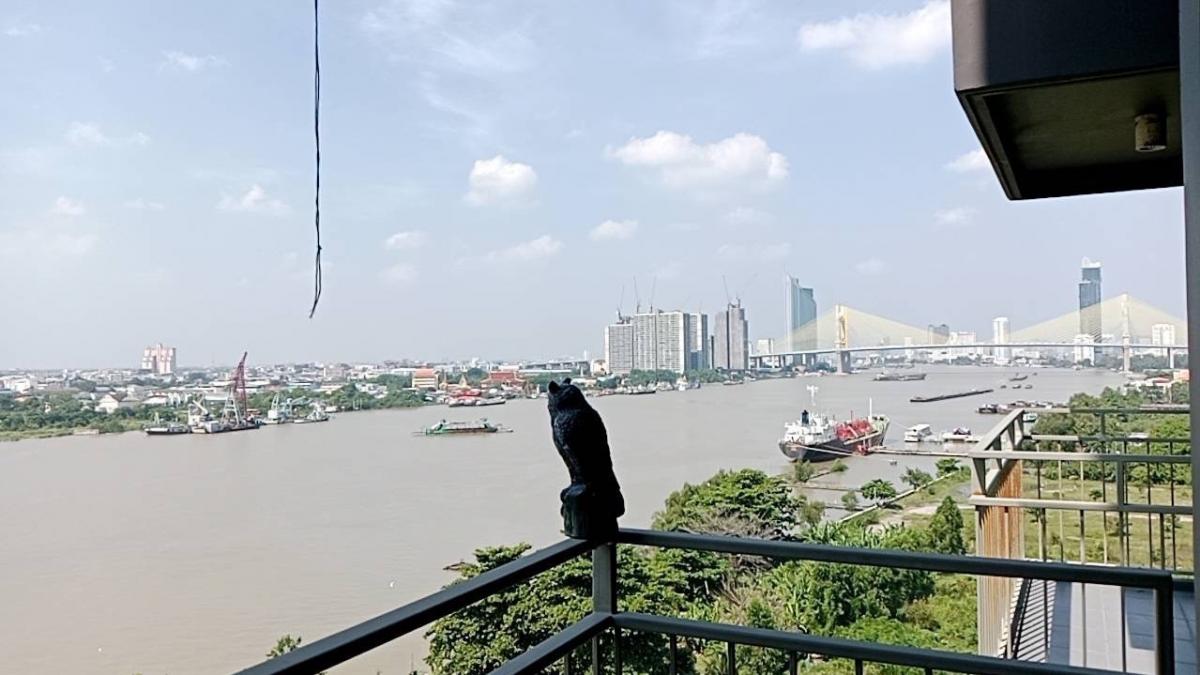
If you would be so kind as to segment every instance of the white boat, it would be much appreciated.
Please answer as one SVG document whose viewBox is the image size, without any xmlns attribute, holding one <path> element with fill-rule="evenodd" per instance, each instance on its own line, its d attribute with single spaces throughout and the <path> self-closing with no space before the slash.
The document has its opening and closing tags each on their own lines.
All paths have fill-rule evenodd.
<svg viewBox="0 0 1200 675">
<path fill-rule="evenodd" d="M 976 442 L 980 439 L 971 433 L 971 429 L 964 427 L 958 427 L 953 430 L 942 433 L 942 441 L 946 443 L 955 442 Z"/>
<path fill-rule="evenodd" d="M 930 425 L 926 424 L 918 424 L 906 429 L 904 435 L 904 442 L 909 443 L 922 443 L 932 438 L 934 434 Z"/>
</svg>

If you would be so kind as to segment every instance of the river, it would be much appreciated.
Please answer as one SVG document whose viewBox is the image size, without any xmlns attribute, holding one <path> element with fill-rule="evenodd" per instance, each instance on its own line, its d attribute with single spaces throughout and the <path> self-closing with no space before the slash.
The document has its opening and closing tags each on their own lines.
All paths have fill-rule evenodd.
<svg viewBox="0 0 1200 675">
<path fill-rule="evenodd" d="M 526 541 L 538 547 L 559 540 L 558 494 L 567 475 L 550 441 L 545 401 L 514 401 L 484 413 L 515 433 L 465 437 L 417 437 L 411 433 L 440 419 L 474 419 L 480 411 L 439 407 L 344 414 L 327 424 L 272 427 L 253 432 L 209 436 L 147 437 L 139 433 L 0 443 L 0 648 L 6 671 L 26 673 L 185 674 L 227 672 L 252 664 L 285 632 L 311 640 L 433 592 L 453 577 L 443 567 L 470 556 L 475 547 Z M 628 509 L 625 525 L 644 526 L 671 491 L 725 468 L 753 467 L 778 474 L 789 467 L 775 446 L 783 424 L 809 405 L 808 385 L 818 385 L 819 409 L 843 417 L 873 409 L 893 418 L 888 444 L 897 444 L 905 426 L 928 422 L 937 432 L 963 424 L 981 434 L 999 419 L 973 413 L 978 404 L 1023 398 L 1064 401 L 1075 391 L 1094 392 L 1123 380 L 1112 372 L 1039 369 L 1026 381 L 1035 388 L 925 404 L 908 403 L 909 396 L 997 386 L 1011 370 L 935 367 L 923 382 L 872 382 L 869 374 L 799 378 L 643 396 L 611 396 L 591 400 L 606 422 Z M 424 640 L 417 633 L 364 656 L 336 672 L 396 674 L 423 667 Z M 849 459 L 850 469 L 836 479 L 855 486 L 877 475 L 894 480 L 908 464 L 931 470 L 933 459 L 902 457 L 897 465 L 875 456 Z"/>
</svg>

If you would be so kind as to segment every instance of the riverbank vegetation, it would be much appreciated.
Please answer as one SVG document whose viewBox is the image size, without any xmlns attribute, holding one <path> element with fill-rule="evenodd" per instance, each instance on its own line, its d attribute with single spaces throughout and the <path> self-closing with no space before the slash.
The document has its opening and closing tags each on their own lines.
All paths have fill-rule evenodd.
<svg viewBox="0 0 1200 675">
<path fill-rule="evenodd" d="M 968 651 L 975 649 L 974 579 L 967 577 L 878 567 L 764 559 L 704 552 L 619 546 L 619 593 L 625 610 L 809 633 Z M 808 501 L 796 493 L 788 478 L 748 469 L 722 472 L 697 485 L 686 484 L 670 495 L 651 523 L 655 529 L 712 533 L 849 546 L 958 553 L 965 552 L 964 521 L 952 499 L 947 498 L 924 526 L 822 523 L 805 515 Z M 427 633 L 430 646 L 428 663 L 434 674 L 471 675 L 485 673 L 584 616 L 591 604 L 591 563 L 586 556 L 557 567 L 506 592 L 492 596 L 434 624 Z M 663 637 L 631 633 L 623 637 L 622 654 L 627 673 L 666 674 L 669 650 Z M 725 646 L 683 639 L 678 672 L 705 675 L 725 672 Z M 786 673 L 786 654 L 772 650 L 738 646 L 738 672 L 747 675 Z M 528 544 L 477 549 L 474 559 L 454 567 L 464 580 L 525 554 Z M 852 666 L 813 658 L 805 663 L 805 673 L 853 673 Z"/>
</svg>

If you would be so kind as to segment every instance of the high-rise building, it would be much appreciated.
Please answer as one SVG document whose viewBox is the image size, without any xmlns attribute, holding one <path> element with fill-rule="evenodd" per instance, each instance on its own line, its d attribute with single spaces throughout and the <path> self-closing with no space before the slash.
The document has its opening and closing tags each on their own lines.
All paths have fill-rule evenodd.
<svg viewBox="0 0 1200 675">
<path fill-rule="evenodd" d="M 1092 335 L 1082 333 L 1076 335 L 1074 339 L 1074 363 L 1079 364 L 1086 362 L 1090 364 L 1095 364 L 1095 349 L 1094 345 L 1096 341 Z"/>
<path fill-rule="evenodd" d="M 949 339 L 951 331 L 949 325 L 944 323 L 938 325 L 930 324 L 928 327 L 928 342 L 932 345 L 941 345 L 946 343 Z"/>
<path fill-rule="evenodd" d="M 688 371 L 694 358 L 694 335 L 690 325 L 694 315 L 679 311 L 668 312 L 657 311 L 650 313 L 642 313 L 620 318 L 617 322 L 606 327 L 605 338 L 605 359 L 612 374 L 626 374 L 634 370 L 669 370 L 679 373 Z"/>
<path fill-rule="evenodd" d="M 608 325 L 605 330 L 605 360 L 610 374 L 628 374 L 634 367 L 634 329 L 629 317 L 620 317 L 616 323 Z"/>
<path fill-rule="evenodd" d="M 1006 344 L 1010 342 L 1009 325 L 1009 319 L 1006 317 L 996 317 L 993 321 L 993 344 Z M 1007 347 L 995 347 L 993 351 L 994 362 L 998 365 L 1007 365 L 1011 360 L 1011 348 Z"/>
<path fill-rule="evenodd" d="M 771 338 L 762 338 L 755 340 L 754 345 L 753 355 L 757 356 L 770 355 L 775 354 L 775 340 Z"/>
<path fill-rule="evenodd" d="M 786 279 L 786 339 L 785 348 L 790 351 L 817 349 L 817 326 L 816 322 L 817 312 L 813 289 L 801 285 L 799 280 L 789 275 Z"/>
<path fill-rule="evenodd" d="M 1093 342 L 1102 341 L 1101 279 L 1101 263 L 1084 258 L 1081 264 L 1081 280 L 1078 285 L 1079 307 L 1079 334 L 1085 334 L 1093 337 Z"/>
<path fill-rule="evenodd" d="M 739 303 L 727 305 L 725 310 L 715 315 L 713 363 L 716 369 L 734 371 L 743 371 L 749 368 L 748 324 L 744 310 Z"/>
<path fill-rule="evenodd" d="M 1160 323 L 1151 325 L 1151 341 L 1154 346 L 1174 346 L 1176 343 L 1176 333 L 1175 326 L 1171 324 Z M 1164 350 L 1155 350 L 1162 355 L 1166 356 L 1168 351 Z"/>
<path fill-rule="evenodd" d="M 173 374 L 176 368 L 176 349 L 172 347 L 167 347 L 160 343 L 144 348 L 141 363 L 141 369 L 159 375 L 168 375 Z"/>
<path fill-rule="evenodd" d="M 709 330 L 709 320 L 706 314 L 692 312 L 689 316 L 688 327 L 688 343 L 690 352 L 689 365 L 689 370 L 703 370 L 712 368 L 711 341 Z"/>
</svg>

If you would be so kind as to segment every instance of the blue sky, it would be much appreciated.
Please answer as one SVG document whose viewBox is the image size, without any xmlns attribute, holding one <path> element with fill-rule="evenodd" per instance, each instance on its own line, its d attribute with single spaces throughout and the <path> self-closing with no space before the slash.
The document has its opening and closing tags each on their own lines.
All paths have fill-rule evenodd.
<svg viewBox="0 0 1200 675">
<path fill-rule="evenodd" d="M 753 338 L 783 333 L 783 276 L 790 273 L 814 285 L 821 310 L 839 302 L 913 324 L 941 323 L 986 334 L 993 315 L 1009 315 L 1014 329 L 1072 310 L 1081 257 L 1103 261 L 1106 297 L 1125 291 L 1176 314 L 1183 314 L 1181 192 L 1170 190 L 1022 203 L 1005 201 L 952 91 L 947 1 L 915 0 L 796 3 L 692 0 L 616 3 L 377 0 L 329 3 L 322 9 L 324 300 L 310 322 L 312 233 L 311 6 L 301 2 L 8 2 L 0 11 L 0 77 L 6 85 L 0 130 L 0 367 L 134 365 L 145 343 L 176 344 L 183 364 L 231 363 L 246 348 L 255 361 L 470 357 L 517 358 L 602 350 L 602 329 L 620 304 L 632 311 L 636 275 L 643 303 L 711 312 L 725 302 L 722 275 L 748 308 Z"/>
</svg>

